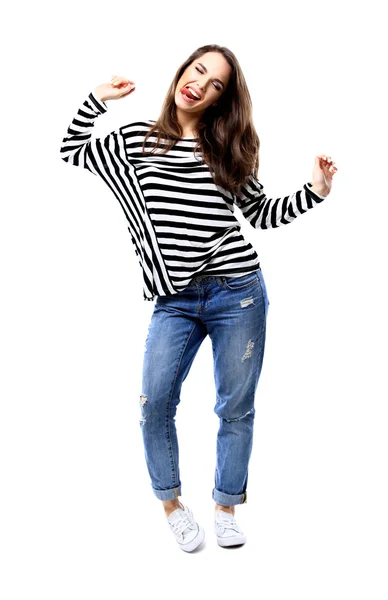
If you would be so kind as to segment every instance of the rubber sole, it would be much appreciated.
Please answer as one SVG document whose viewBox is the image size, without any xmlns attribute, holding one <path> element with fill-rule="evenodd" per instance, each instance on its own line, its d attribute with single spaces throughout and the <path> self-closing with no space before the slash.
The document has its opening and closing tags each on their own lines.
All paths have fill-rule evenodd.
<svg viewBox="0 0 388 600">
<path fill-rule="evenodd" d="M 223 538 L 217 537 L 217 542 L 219 546 L 223 547 L 227 547 L 244 544 L 246 541 L 246 536 L 244 535 L 238 535 L 231 537 L 227 538 Z"/>
</svg>

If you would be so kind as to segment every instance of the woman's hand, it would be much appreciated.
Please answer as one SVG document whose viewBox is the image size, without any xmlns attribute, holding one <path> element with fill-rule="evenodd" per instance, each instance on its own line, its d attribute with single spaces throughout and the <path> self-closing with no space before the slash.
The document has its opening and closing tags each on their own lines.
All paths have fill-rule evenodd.
<svg viewBox="0 0 388 600">
<path fill-rule="evenodd" d="M 120 76 L 113 76 L 110 83 L 102 84 L 96 87 L 93 91 L 94 95 L 101 101 L 104 101 L 121 98 L 132 93 L 135 89 L 135 83 L 127 78 Z"/>
<path fill-rule="evenodd" d="M 324 155 L 317 155 L 315 158 L 315 162 L 312 174 L 312 182 L 313 184 L 312 189 L 316 191 L 319 194 L 325 196 L 329 194 L 331 190 L 332 182 L 332 178 L 335 172 L 338 170 L 330 156 Z"/>
</svg>

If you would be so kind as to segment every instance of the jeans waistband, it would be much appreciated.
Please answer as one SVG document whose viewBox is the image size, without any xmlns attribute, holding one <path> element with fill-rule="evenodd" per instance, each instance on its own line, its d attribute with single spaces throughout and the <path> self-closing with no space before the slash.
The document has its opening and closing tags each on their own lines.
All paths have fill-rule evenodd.
<svg viewBox="0 0 388 600">
<path fill-rule="evenodd" d="M 196 281 L 200 281 L 207 278 L 211 278 L 215 279 L 221 276 L 215 275 L 208 275 L 204 274 L 204 275 L 195 276 L 191 281 L 193 282 Z"/>
<path fill-rule="evenodd" d="M 202 275 L 195 276 L 191 279 L 190 284 L 193 284 L 194 282 L 198 282 L 208 278 L 211 279 L 218 279 L 230 277 L 227 275 L 216 275 L 204 274 Z M 260 264 L 259 264 L 255 270 L 261 269 Z M 240 275 L 236 275 L 237 278 Z"/>
</svg>

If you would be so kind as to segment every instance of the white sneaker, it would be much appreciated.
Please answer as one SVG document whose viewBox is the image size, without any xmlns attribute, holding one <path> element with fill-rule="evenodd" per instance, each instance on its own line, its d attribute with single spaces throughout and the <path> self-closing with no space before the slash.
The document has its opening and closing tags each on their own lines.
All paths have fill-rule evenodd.
<svg viewBox="0 0 388 600">
<path fill-rule="evenodd" d="M 217 537 L 218 545 L 224 547 L 239 545 L 246 543 L 246 537 L 243 532 L 237 524 L 233 515 L 225 511 L 219 509 L 215 511 L 214 529 Z"/>
<path fill-rule="evenodd" d="M 204 531 L 194 519 L 192 511 L 186 506 L 181 503 L 184 509 L 179 508 L 173 511 L 168 517 L 168 522 L 171 529 L 175 535 L 176 540 L 181 549 L 187 552 L 190 552 L 199 546 L 204 539 L 205 535 Z"/>
</svg>

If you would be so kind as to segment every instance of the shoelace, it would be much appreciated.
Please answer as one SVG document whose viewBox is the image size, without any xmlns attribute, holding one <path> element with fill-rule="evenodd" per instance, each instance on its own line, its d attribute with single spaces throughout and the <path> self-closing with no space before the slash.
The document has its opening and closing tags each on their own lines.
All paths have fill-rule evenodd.
<svg viewBox="0 0 388 600">
<path fill-rule="evenodd" d="M 234 530 L 240 533 L 240 529 L 238 526 L 234 516 L 230 513 L 226 513 L 226 511 L 219 511 L 217 515 L 216 524 L 226 528 L 224 529 L 229 529 Z M 225 517 L 223 514 L 220 517 L 220 513 L 225 513 Z"/>
<path fill-rule="evenodd" d="M 194 529 L 193 528 L 195 525 L 190 517 L 182 511 L 182 514 L 181 519 L 169 524 L 172 526 L 174 533 L 180 536 L 182 536 L 183 532 L 188 528 Z"/>
</svg>

